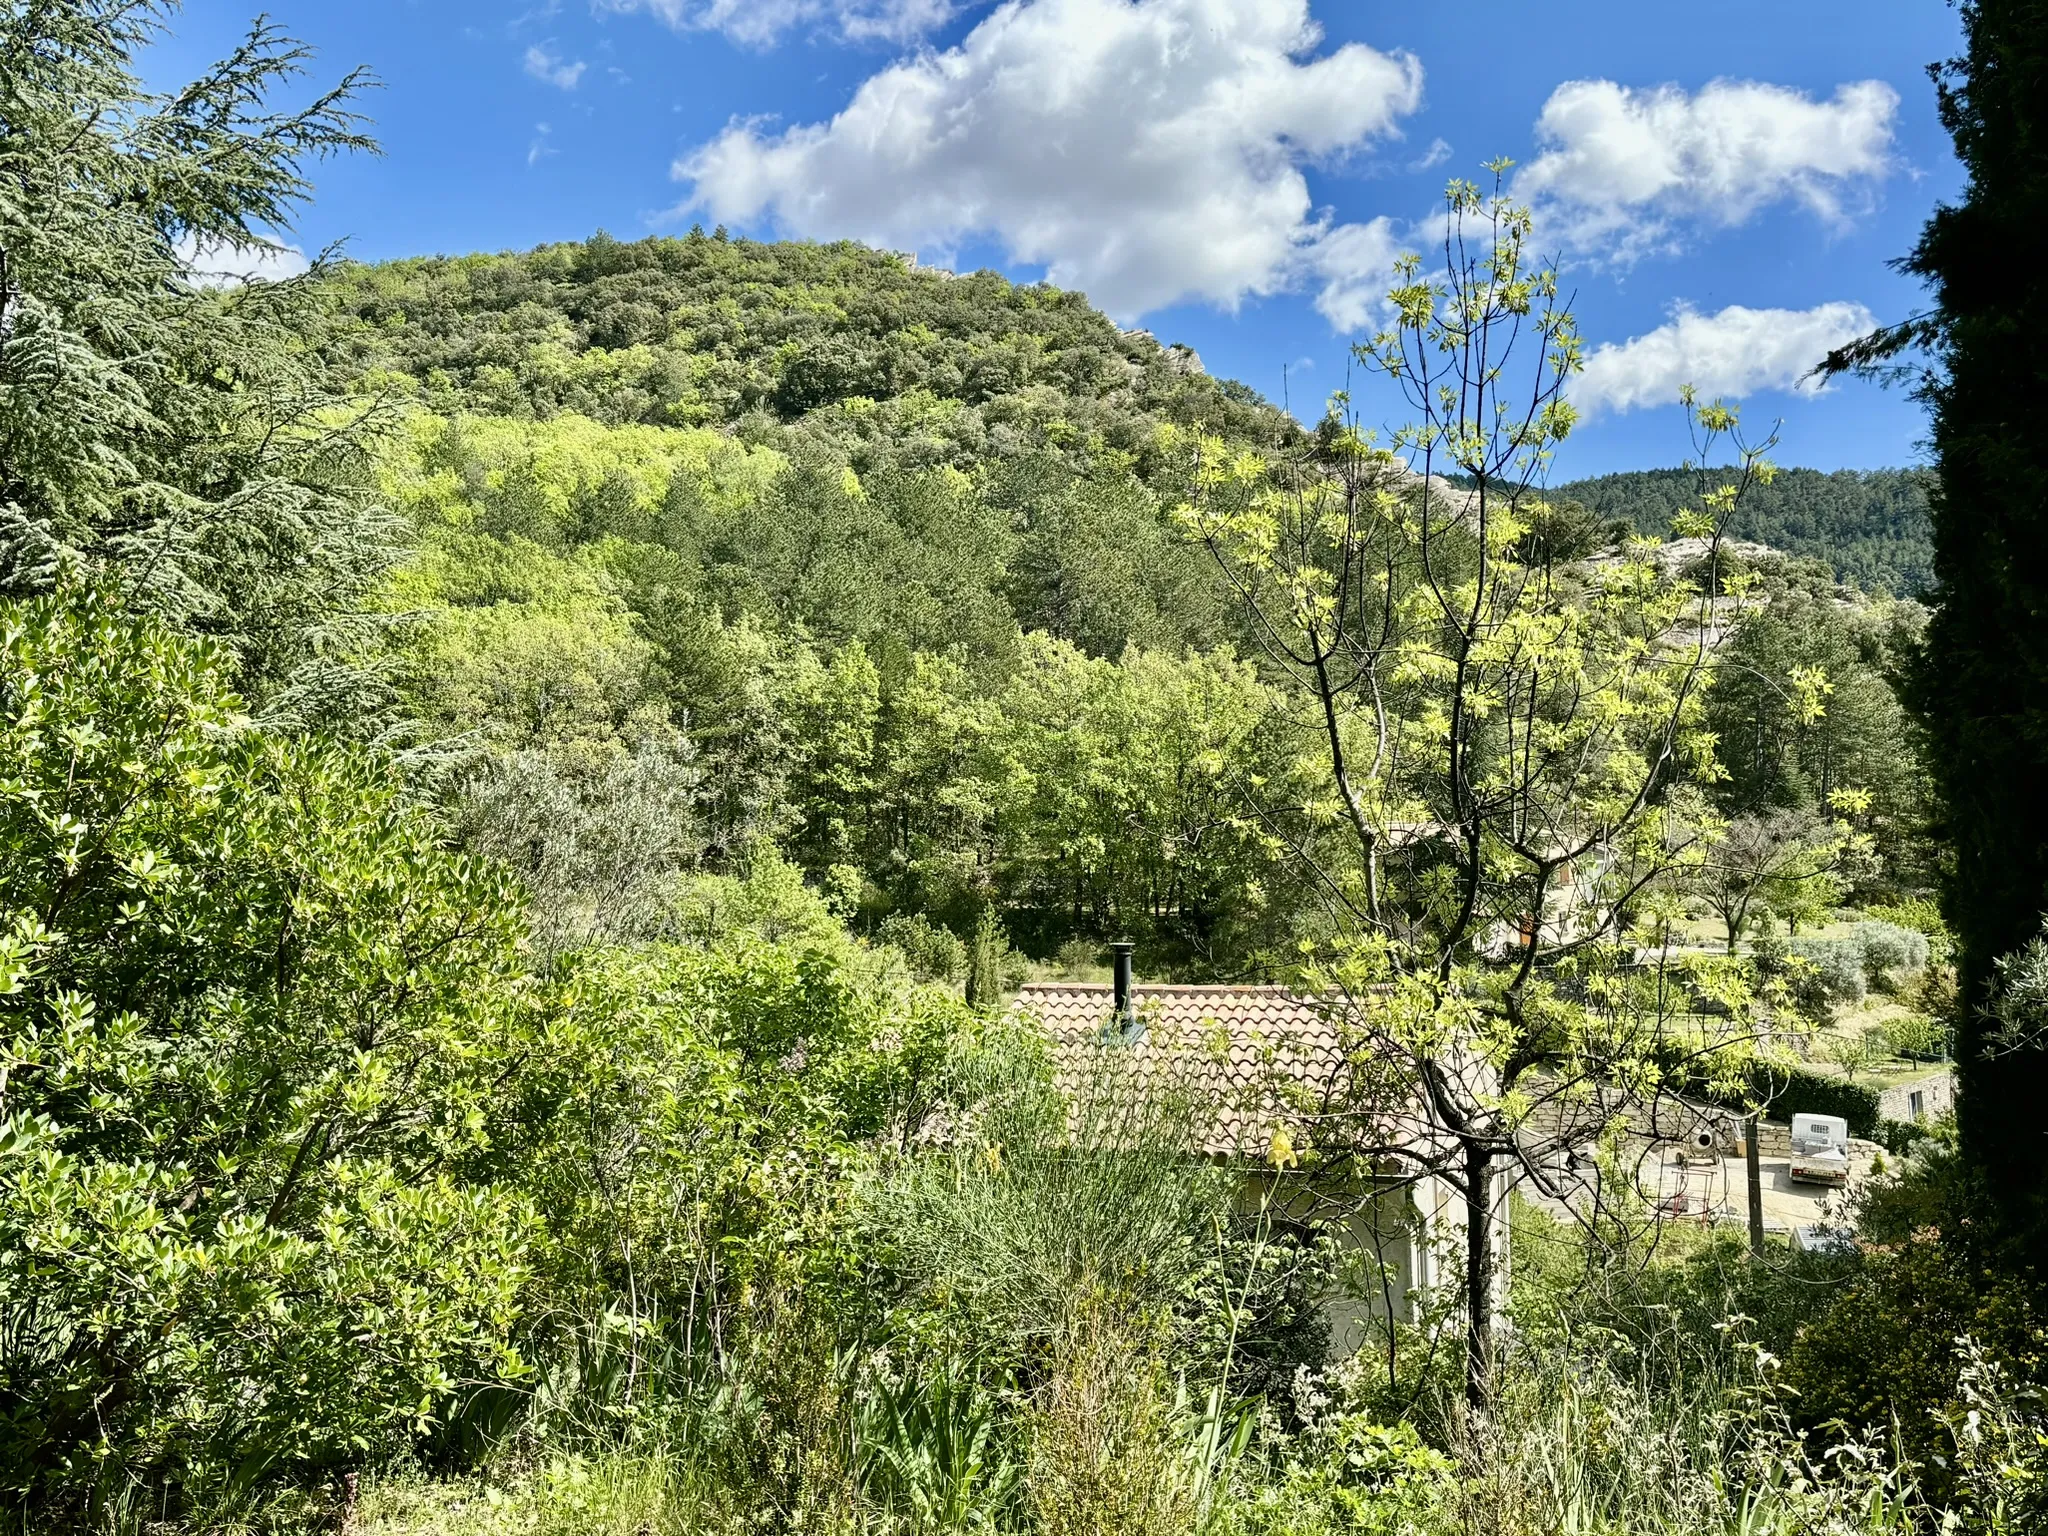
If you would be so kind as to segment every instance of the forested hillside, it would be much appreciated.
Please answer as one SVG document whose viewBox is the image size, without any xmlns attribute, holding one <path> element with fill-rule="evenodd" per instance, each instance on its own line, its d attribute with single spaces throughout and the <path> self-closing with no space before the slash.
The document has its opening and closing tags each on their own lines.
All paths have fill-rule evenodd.
<svg viewBox="0 0 2048 1536">
<path fill-rule="evenodd" d="M 1838 580 L 1874 594 L 1921 596 L 1933 580 L 1926 472 L 1917 470 L 1821 471 L 1793 467 L 1749 494 L 1730 528 L 1734 537 L 1764 543 L 1793 555 L 1820 559 L 1834 568 Z M 1601 519 L 1625 519 L 1639 532 L 1659 537 L 1668 535 L 1673 515 L 1688 504 L 1696 479 L 1685 469 L 1620 472 L 1554 486 L 1554 495 L 1578 500 Z"/>
<path fill-rule="evenodd" d="M 1290 421 L 1241 384 L 1209 378 L 1186 348 L 1162 347 L 1145 331 L 1122 332 L 1080 295 L 1044 285 L 1016 285 L 992 271 L 958 275 L 860 244 L 755 243 L 720 232 L 622 243 L 605 235 L 516 254 L 419 259 L 346 269 L 332 286 L 340 317 L 325 349 L 343 377 L 385 367 L 416 377 L 432 409 L 542 417 L 569 410 L 609 424 L 693 425 L 786 423 L 856 399 L 882 408 L 813 424 L 848 445 L 897 441 L 923 463 L 962 461 L 1045 438 L 1079 453 L 1142 453 L 1150 427 L 1163 420 L 1270 443 L 1286 436 Z"/>
<path fill-rule="evenodd" d="M 1272 692 L 1235 653 L 1241 623 L 1211 558 L 1171 528 L 1201 433 L 1262 450 L 1303 439 L 1291 419 L 1142 332 L 1122 333 L 1078 296 L 983 274 L 953 277 L 862 246 L 763 245 L 697 232 L 686 238 L 554 246 L 530 253 L 347 268 L 332 279 L 321 352 L 335 388 L 394 396 L 405 421 L 379 457 L 382 488 L 419 540 L 386 605 L 425 618 L 402 647 L 394 678 L 422 734 L 490 749 L 462 773 L 482 845 L 509 848 L 499 823 L 536 795 L 614 802 L 620 762 L 638 762 L 636 783 L 689 781 L 672 860 L 721 868 L 769 838 L 867 925 L 939 922 L 931 964 L 948 970 L 987 902 L 1036 953 L 1128 929 L 1165 965 L 1207 974 L 1253 971 L 1293 934 L 1289 877 L 1230 789 L 1248 773 L 1281 785 L 1290 773 Z M 546 864 L 557 856 L 522 836 L 516 858 Z"/>
<path fill-rule="evenodd" d="M 420 742 L 457 743 L 455 780 L 472 844 L 508 856 L 562 918 L 603 933 L 651 921 L 643 902 L 576 852 L 598 807 L 670 829 L 641 852 L 628 886 L 692 869 L 721 870 L 772 844 L 868 933 L 891 933 L 934 975 L 956 977 L 984 906 L 1020 948 L 1043 960 L 1129 932 L 1151 968 L 1196 977 L 1268 975 L 1322 922 L 1286 844 L 1312 835 L 1294 820 L 1317 796 L 1297 771 L 1303 730 L 1230 581 L 1172 515 L 1194 492 L 1199 441 L 1270 455 L 1307 450 L 1310 435 L 1247 389 L 1208 377 L 1190 353 L 1117 328 L 1079 296 L 983 273 L 955 276 L 857 245 L 763 244 L 699 232 L 626 244 L 604 237 L 522 253 L 346 267 L 327 279 L 317 355 L 336 391 L 383 395 L 403 421 L 376 456 L 381 489 L 417 543 L 381 601 L 413 618 L 391 662 L 401 713 Z M 1867 645 L 1836 658 L 1842 704 L 1825 731 L 1749 728 L 1775 790 L 1738 808 L 1817 810 L 1833 781 L 1777 764 L 1814 753 L 1810 738 L 1864 742 L 1828 772 L 1876 793 L 1892 865 L 1917 867 L 1917 785 L 1908 759 L 1884 755 L 1887 647 Z M 1627 509 L 1648 532 L 1667 533 L 1684 477 L 1675 472 L 1577 487 L 1611 517 L 1614 485 L 1637 493 Z M 1766 699 L 1808 658 L 1797 636 L 1759 674 Z M 1761 485 L 1766 523 L 1797 501 Z"/>
<path fill-rule="evenodd" d="M 1431 483 L 1338 411 L 1308 429 L 1066 293 L 927 271 L 857 246 L 763 246 L 705 234 L 207 284 L 194 257 L 292 228 L 319 157 L 366 147 L 355 77 L 287 112 L 308 54 L 266 23 L 191 87 L 154 92 L 140 60 L 176 8 L 138 0 L 50 0 L 0 9 L 0 1507 L 7 1527 L 127 1536 L 738 1536 L 1534 1536 L 2004 1536 L 2047 1526 L 2041 1285 L 1972 1236 L 1974 1180 L 1945 1126 L 1884 1121 L 1876 1073 L 1924 1074 L 1962 1008 L 1933 906 L 1937 811 L 1895 683 L 1927 627 L 1920 604 L 1843 593 L 1817 564 L 1729 546 L 1767 475 L 1732 408 L 1685 404 L 1708 455 L 1670 545 L 1627 539 L 1529 481 L 1570 433 L 1576 330 L 1506 181 L 1448 188 L 1444 253 L 1357 361 L 1408 388 L 1408 440 L 1445 444 L 1457 481 Z M 1861 1242 L 1808 1246 L 1702 1223 L 1656 1169 L 1798 1094 L 1860 1116 L 1851 1205 Z M 2040 1034 L 2048 951 L 2035 946 L 1992 998 L 2012 1042 Z M 1145 981 L 1259 980 L 1259 990 L 1075 989 L 1127 935 Z"/>
</svg>

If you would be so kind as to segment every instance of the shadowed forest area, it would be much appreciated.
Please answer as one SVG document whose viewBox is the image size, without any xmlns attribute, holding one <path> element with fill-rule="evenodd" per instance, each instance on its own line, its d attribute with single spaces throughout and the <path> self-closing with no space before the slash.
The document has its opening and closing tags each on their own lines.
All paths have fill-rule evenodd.
<svg viewBox="0 0 2048 1536">
<path fill-rule="evenodd" d="M 1567 480 L 1578 330 L 1503 169 L 1447 188 L 1442 252 L 1406 259 L 1359 365 L 1409 402 L 1405 421 L 1302 421 L 1071 293 L 850 244 L 758 243 L 717 230 L 214 281 L 205 260 L 289 228 L 323 159 L 373 148 L 357 75 L 291 109 L 324 66 L 271 25 L 178 95 L 146 90 L 141 59 L 176 13 L 127 0 L 0 6 L 0 1511 L 20 1531 L 464 1533 L 1013 1532 L 1055 1536 L 1866 1536 L 2048 1529 L 2048 1182 L 2036 1110 L 2048 1055 L 2048 846 L 2028 792 L 2042 771 L 2042 279 L 2003 263 L 2042 201 L 2039 3 L 1965 3 L 1968 51 L 1936 77 L 1971 187 L 1907 259 L 1931 306 L 1827 361 L 1916 388 L 1933 416 L 1933 467 L 1820 475 L 1722 401 L 1686 395 L 1682 469 Z M 1793 1113 L 1847 1125 L 1841 1190 L 1796 1189 Z M 1758 1165 L 1782 1160 L 1786 1221 L 1731 1191 L 1701 1207 L 1683 1170 Z"/>
</svg>

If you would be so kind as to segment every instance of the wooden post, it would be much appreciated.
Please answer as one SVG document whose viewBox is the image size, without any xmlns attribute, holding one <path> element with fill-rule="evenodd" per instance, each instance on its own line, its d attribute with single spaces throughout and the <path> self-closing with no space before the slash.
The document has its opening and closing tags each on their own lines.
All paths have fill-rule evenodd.
<svg viewBox="0 0 2048 1536">
<path fill-rule="evenodd" d="M 1747 1117 L 1745 1128 L 1745 1154 L 1747 1183 L 1750 1243 L 1753 1255 L 1761 1255 L 1764 1248 L 1764 1228 L 1759 1144 L 1760 1115 L 1753 1113 Z"/>
</svg>

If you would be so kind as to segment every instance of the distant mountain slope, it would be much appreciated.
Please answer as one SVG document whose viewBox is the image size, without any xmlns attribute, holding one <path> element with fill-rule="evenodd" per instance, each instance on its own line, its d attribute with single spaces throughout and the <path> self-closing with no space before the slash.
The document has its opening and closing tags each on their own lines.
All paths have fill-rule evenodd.
<svg viewBox="0 0 2048 1536">
<path fill-rule="evenodd" d="M 625 243 L 603 236 L 518 253 L 422 258 L 341 269 L 331 285 L 336 307 L 320 348 L 345 381 L 382 371 L 419 380 L 422 401 L 435 411 L 547 417 L 570 411 L 610 425 L 708 426 L 813 422 L 848 449 L 862 436 L 963 467 L 975 460 L 1042 446 L 1139 454 L 1158 421 L 1200 427 L 1240 441 L 1274 442 L 1297 431 L 1290 419 L 1244 385 L 1208 377 L 1191 350 L 1161 345 L 1146 331 L 1122 331 L 1078 292 L 1014 283 L 991 271 L 957 275 L 853 243 L 754 242 L 697 232 Z"/>
<path fill-rule="evenodd" d="M 1137 646 L 1176 654 L 1238 641 L 1237 608 L 1207 551 L 1180 536 L 1170 513 L 1188 494 L 1191 430 L 1259 450 L 1306 440 L 1300 425 L 1244 386 L 1207 376 L 1193 352 L 1117 326 L 1079 294 L 983 272 L 958 275 L 856 244 L 758 243 L 696 232 L 626 244 L 603 236 L 516 253 L 411 259 L 335 270 L 316 350 L 339 386 L 372 385 L 413 402 L 379 469 L 391 498 L 420 532 L 431 570 L 470 576 L 504 562 L 568 561 L 555 586 L 623 601 L 648 631 L 665 603 L 714 625 L 752 624 L 795 650 L 860 643 L 900 672 L 912 652 L 959 653 L 993 677 L 1013 663 L 1019 632 L 1045 631 L 1105 659 Z M 440 567 L 435 550 L 474 534 L 525 550 L 475 549 Z"/>
<path fill-rule="evenodd" d="M 421 258 L 341 269 L 331 281 L 332 309 L 317 344 L 339 383 L 396 375 L 434 413 L 547 420 L 575 414 L 608 426 L 718 427 L 806 462 L 845 462 L 861 473 L 959 468 L 996 494 L 1004 477 L 1043 479 L 1048 464 L 1103 485 L 1130 475 L 1170 506 L 1179 463 L 1160 456 L 1161 424 L 1212 431 L 1236 442 L 1269 447 L 1300 440 L 1300 426 L 1245 385 L 1208 376 L 1192 352 L 1116 326 L 1080 294 L 982 272 L 956 275 L 858 244 L 761 243 L 696 232 L 626 243 L 604 236 L 517 253 Z M 1732 533 L 1830 563 L 1840 578 L 1876 593 L 1913 595 L 1930 582 L 1926 498 L 1919 474 L 1907 471 L 1826 474 L 1797 469 L 1752 494 Z M 1597 513 L 1662 535 L 1692 489 L 1683 470 L 1611 474 L 1554 488 Z M 1181 564 L 1154 538 L 1138 559 Z"/>
<path fill-rule="evenodd" d="M 1754 540 L 1795 555 L 1815 557 L 1833 566 L 1839 579 L 1873 593 L 1912 596 L 1925 592 L 1933 582 L 1925 471 L 1912 470 L 1842 471 L 1782 470 L 1771 485 L 1757 488 L 1748 495 L 1730 530 L 1737 538 Z M 1641 532 L 1669 536 L 1672 513 L 1696 500 L 1694 475 L 1688 471 L 1673 469 L 1610 474 L 1552 487 L 1553 496 L 1576 499 L 1601 518 L 1626 518 Z"/>
</svg>

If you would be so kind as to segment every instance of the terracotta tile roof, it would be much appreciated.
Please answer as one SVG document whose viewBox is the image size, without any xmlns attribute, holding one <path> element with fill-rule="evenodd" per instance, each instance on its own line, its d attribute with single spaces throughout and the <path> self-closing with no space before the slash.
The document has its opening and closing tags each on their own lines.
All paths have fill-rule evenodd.
<svg viewBox="0 0 2048 1536">
<path fill-rule="evenodd" d="M 1044 1029 L 1052 1043 L 1056 1075 L 1070 1093 L 1102 1080 L 1106 1073 L 1131 1072 L 1137 1080 L 1171 1082 L 1198 1105 L 1193 1135 L 1206 1154 L 1264 1159 L 1288 1145 L 1304 1150 L 1313 1118 L 1344 1090 L 1347 1069 L 1341 1036 L 1320 1002 L 1274 986 L 1137 985 L 1133 990 L 1139 1029 L 1128 1040 L 1113 1018 L 1113 988 L 1099 983 L 1035 983 L 1021 989 L 1012 1007 Z M 1275 1130 L 1285 1139 L 1276 1147 Z"/>
</svg>

